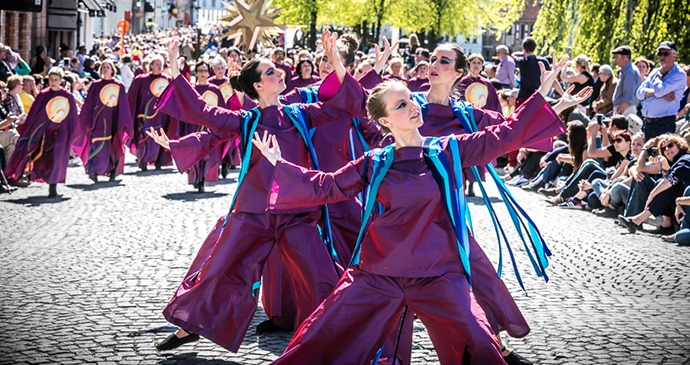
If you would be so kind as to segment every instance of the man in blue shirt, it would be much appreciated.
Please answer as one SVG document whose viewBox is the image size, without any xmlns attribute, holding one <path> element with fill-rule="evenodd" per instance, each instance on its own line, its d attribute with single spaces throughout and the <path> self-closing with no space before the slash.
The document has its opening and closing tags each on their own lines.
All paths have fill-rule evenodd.
<svg viewBox="0 0 690 365">
<path fill-rule="evenodd" d="M 631 61 L 632 52 L 629 46 L 620 46 L 613 50 L 614 61 L 619 68 L 620 73 L 619 77 L 619 81 L 614 91 L 613 101 L 614 109 L 614 115 L 620 115 L 627 116 L 636 113 L 638 100 L 635 94 L 641 83 L 642 79 L 639 70 Z"/>
<path fill-rule="evenodd" d="M 677 113 L 680 108 L 680 102 L 687 83 L 686 74 L 675 61 L 677 56 L 675 43 L 663 40 L 657 48 L 657 55 L 660 67 L 653 69 L 638 89 L 636 95 L 638 99 L 642 100 L 642 114 L 644 118 L 643 131 L 647 140 L 665 133 L 674 133 L 676 128 L 675 122 Z"/>
<path fill-rule="evenodd" d="M 515 63 L 513 59 L 509 54 L 509 50 L 507 46 L 501 45 L 496 48 L 496 54 L 500 61 L 499 67 L 497 69 L 495 78 L 502 84 L 502 88 L 507 89 L 512 89 L 515 85 Z"/>
</svg>

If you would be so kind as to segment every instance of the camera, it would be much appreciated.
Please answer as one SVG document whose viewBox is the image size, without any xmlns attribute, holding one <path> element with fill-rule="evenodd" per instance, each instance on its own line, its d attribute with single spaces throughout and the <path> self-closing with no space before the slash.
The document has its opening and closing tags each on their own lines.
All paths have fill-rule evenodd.
<svg viewBox="0 0 690 365">
<path fill-rule="evenodd" d="M 649 157 L 654 157 L 659 155 L 659 149 L 656 147 L 651 147 L 653 148 L 649 148 L 648 151 Z"/>
</svg>

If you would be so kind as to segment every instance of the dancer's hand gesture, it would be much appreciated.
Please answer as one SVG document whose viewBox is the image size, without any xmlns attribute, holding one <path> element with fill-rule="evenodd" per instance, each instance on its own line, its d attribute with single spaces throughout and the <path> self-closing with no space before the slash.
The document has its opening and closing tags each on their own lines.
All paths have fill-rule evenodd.
<svg viewBox="0 0 690 365">
<path fill-rule="evenodd" d="M 162 127 L 159 132 L 158 133 L 155 129 L 151 128 L 145 131 L 147 135 L 151 138 L 158 144 L 164 148 L 169 150 L 170 148 L 169 139 L 166 134 Z"/>
<path fill-rule="evenodd" d="M 180 74 L 178 61 L 179 55 L 179 41 L 176 35 L 170 42 L 168 48 L 168 59 L 169 57 L 171 75 L 174 79 Z"/>
<path fill-rule="evenodd" d="M 564 55 L 559 62 L 553 65 L 551 71 L 546 71 L 545 66 L 542 62 L 539 62 L 539 65 L 541 73 L 540 79 L 541 83 L 540 87 L 538 90 L 543 97 L 546 97 L 548 93 L 551 89 L 553 84 L 561 70 L 565 68 L 569 55 Z M 555 63 L 556 57 L 556 51 L 552 51 L 552 59 Z"/>
<path fill-rule="evenodd" d="M 574 88 L 574 85 L 569 88 L 554 107 L 554 111 L 559 113 L 563 110 L 567 109 L 572 106 L 577 105 L 588 99 L 592 95 L 593 91 L 593 87 L 587 87 L 583 89 L 577 94 L 574 97 L 570 94 Z M 601 130 L 602 136 L 605 132 L 605 127 L 597 125 L 600 131 Z"/>
<path fill-rule="evenodd" d="M 258 132 L 254 132 L 254 138 L 251 142 L 259 149 L 269 162 L 275 166 L 277 162 L 281 157 L 281 153 L 280 148 L 276 139 L 275 135 L 269 135 L 267 131 L 264 131 L 262 138 Z"/>
<path fill-rule="evenodd" d="M 386 65 L 386 63 L 391 54 L 393 49 L 397 47 L 399 42 L 396 42 L 392 47 L 389 42 L 385 36 L 383 36 L 384 51 L 381 51 L 379 45 L 374 43 L 374 48 L 376 53 L 375 57 L 376 61 L 374 68 L 375 71 L 380 74 Z"/>
<path fill-rule="evenodd" d="M 342 84 L 343 81 L 347 72 L 343 63 L 341 59 L 340 54 L 337 48 L 336 43 L 338 37 L 338 33 L 331 33 L 329 30 L 325 29 L 322 32 L 322 42 L 324 49 L 324 54 L 332 64 L 334 68 L 340 83 Z"/>
</svg>

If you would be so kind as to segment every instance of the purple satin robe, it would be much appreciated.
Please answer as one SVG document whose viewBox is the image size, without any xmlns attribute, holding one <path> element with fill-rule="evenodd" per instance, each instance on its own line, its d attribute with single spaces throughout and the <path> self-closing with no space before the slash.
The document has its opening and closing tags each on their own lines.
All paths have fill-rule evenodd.
<svg viewBox="0 0 690 365">
<path fill-rule="evenodd" d="M 222 233 L 214 231 L 205 242 L 194 263 L 203 262 L 197 271 L 187 276 L 164 311 L 165 318 L 172 323 L 199 334 L 232 351 L 238 350 L 256 308 L 257 300 L 254 290 L 272 250 L 278 248 L 280 261 L 287 277 L 296 309 L 295 320 L 292 325 L 296 327 L 329 295 L 339 277 L 316 227 L 321 214 L 317 206 L 278 212 L 266 212 L 266 201 L 270 187 L 273 166 L 263 158 L 259 150 L 254 148 L 245 179 L 240 188 L 235 206 Z M 216 146 L 237 135 L 240 127 L 241 113 L 207 105 L 185 79 L 178 77 L 169 86 L 162 96 L 158 106 L 161 112 L 205 126 L 212 131 L 192 134 L 178 141 L 171 141 L 172 153 L 186 156 L 185 164 L 193 163 L 204 156 Z M 308 126 L 314 127 L 364 114 L 366 96 L 355 80 L 347 76 L 341 86 L 335 74 L 321 87 L 319 99 L 327 101 L 305 105 Z M 262 109 L 257 131 L 261 133 L 265 130 L 277 137 L 284 149 L 284 157 L 301 165 L 310 166 L 309 156 L 300 135 L 279 105 Z M 331 104 L 336 104 L 350 111 L 345 112 Z"/>
<path fill-rule="evenodd" d="M 46 88 L 37 95 L 24 124 L 17 128 L 20 135 L 14 151 L 7 164 L 5 174 L 9 177 L 19 180 L 22 176 L 27 163 L 31 164 L 31 180 L 48 182 L 49 184 L 64 183 L 72 145 L 81 141 L 84 135 L 84 127 L 80 122 L 75 101 L 71 93 L 63 89 L 56 91 Z"/>
<path fill-rule="evenodd" d="M 315 76 L 311 76 L 305 80 L 299 73 L 298 75 L 294 76 L 288 80 L 287 85 L 287 91 L 295 88 L 311 86 L 314 85 L 320 81 L 320 78 Z"/>
<path fill-rule="evenodd" d="M 503 283 L 470 233 L 469 237 L 473 292 L 469 290 L 460 259 L 455 235 L 437 184 L 423 159 L 421 147 L 405 147 L 395 151 L 394 162 L 380 185 L 377 200 L 386 210 L 371 223 L 362 244 L 360 264 L 345 273 L 335 290 L 299 328 L 285 352 L 274 364 L 310 363 L 367 363 L 392 332 L 404 305 L 408 305 L 427 326 L 442 363 L 464 363 L 466 354 L 470 355 L 470 363 L 504 363 L 493 331 L 505 329 L 510 333 L 524 336 L 530 330 Z M 477 133 L 459 135 L 458 139 L 461 161 L 474 165 L 484 164 L 508 151 L 546 139 L 565 131 L 565 125 L 539 94 L 535 95 L 502 124 L 488 127 Z M 273 176 L 273 188 L 269 200 L 270 209 L 290 209 L 350 199 L 362 190 L 362 176 L 365 156 L 333 173 L 311 171 L 282 160 L 277 163 Z M 502 318 L 492 318 L 481 309 L 486 305 Z M 447 137 L 443 142 L 448 159 L 452 163 Z M 529 124 L 539 122 L 544 128 L 529 128 Z M 497 328 L 490 324 L 492 320 L 500 322 Z M 483 304 L 480 295 L 491 300 Z M 492 273 L 485 272 L 488 265 Z"/>
<path fill-rule="evenodd" d="M 407 82 L 407 86 L 410 91 L 415 92 L 419 92 L 428 91 L 430 87 L 428 78 L 424 79 L 419 79 L 416 77 L 414 77 Z"/>
<path fill-rule="evenodd" d="M 189 184 L 196 184 L 201 183 L 202 179 L 206 182 L 218 182 L 218 165 L 223 157 L 227 145 L 221 145 L 212 150 L 208 155 L 196 163 L 187 171 Z M 209 105 L 217 106 L 222 108 L 226 106 L 223 95 L 218 87 L 212 84 L 200 85 L 196 84 L 194 88 Z M 206 131 L 205 127 L 179 120 L 178 122 L 177 135 L 173 137 L 176 139 L 191 134 Z"/>
<path fill-rule="evenodd" d="M 455 92 L 459 99 L 465 101 L 472 103 L 477 108 L 501 112 L 501 107 L 497 93 L 492 83 L 482 76 L 476 78 L 468 75 L 462 78 L 457 84 L 455 88 Z"/>
<path fill-rule="evenodd" d="M 153 128 L 158 129 L 162 127 L 167 135 L 174 135 L 175 126 L 170 131 L 170 117 L 162 113 L 158 113 L 154 107 L 158 99 L 162 92 L 172 80 L 170 76 L 164 73 L 158 75 L 154 75 L 149 73 L 135 77 L 129 90 L 128 95 L 128 101 L 130 110 L 132 114 L 133 125 L 134 129 L 130 144 L 130 151 L 136 155 L 139 163 L 158 163 L 162 166 L 171 165 L 172 161 L 172 157 L 169 152 L 162 148 L 145 133 L 146 129 Z"/>
<path fill-rule="evenodd" d="M 93 82 L 91 86 L 80 115 L 81 122 L 86 128 L 86 137 L 83 143 L 77 150 L 88 174 L 109 175 L 113 172 L 117 175 L 122 174 L 124 167 L 125 141 L 133 135 L 133 122 L 124 85 L 118 80 L 107 80 L 101 79 Z"/>
</svg>

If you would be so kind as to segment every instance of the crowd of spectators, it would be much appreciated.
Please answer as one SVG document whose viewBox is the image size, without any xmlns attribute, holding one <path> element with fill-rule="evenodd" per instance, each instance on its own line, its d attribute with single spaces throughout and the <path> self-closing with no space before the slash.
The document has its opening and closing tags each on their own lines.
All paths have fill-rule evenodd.
<svg viewBox="0 0 690 365">
<path fill-rule="evenodd" d="M 687 142 L 690 137 L 688 66 L 676 63 L 677 51 L 674 42 L 664 41 L 657 47 L 656 60 L 633 56 L 633 49 L 624 45 L 611 50 L 613 64 L 595 63 L 586 55 L 576 55 L 552 86 L 552 101 L 567 93 L 572 95 L 592 89 L 592 96 L 583 103 L 563 112 L 561 116 L 567 123 L 568 132 L 560 138 L 514 152 L 495 162 L 507 183 L 546 195 L 548 203 L 569 209 L 587 209 L 600 216 L 618 218 L 619 224 L 633 232 L 641 229 L 644 222 L 658 226 L 653 232 L 690 245 L 690 223 L 680 219 L 690 207 L 690 161 Z M 174 35 L 180 38 L 181 74 L 190 79 L 194 77 L 193 64 L 197 55 L 211 66 L 211 77 L 222 77 L 246 60 L 261 56 L 270 57 L 283 73 L 289 89 L 314 84 L 320 79 L 321 44 L 317 41 L 317 50 L 259 46 L 245 53 L 220 39 L 221 27 L 197 38 L 197 32 L 189 27 L 173 31 L 163 31 L 126 36 L 124 40 L 116 36 L 101 36 L 88 51 L 82 44 L 75 53 L 66 45 L 62 44 L 56 60 L 48 56 L 46 47 L 37 46 L 29 63 L 22 59 L 18 51 L 0 44 L 0 77 L 2 96 L 0 107 L 0 163 L 4 164 L 11 154 L 18 137 L 16 129 L 26 118 L 35 97 L 46 85 L 45 75 L 54 66 L 64 70 L 63 86 L 73 94 L 78 106 L 85 100 L 91 82 L 100 78 L 98 70 L 104 60 L 115 62 L 117 77 L 128 89 L 136 75 L 147 73 L 151 57 L 159 54 L 167 65 L 167 44 Z M 540 87 L 541 67 L 550 70 L 550 58 L 535 54 L 537 43 L 532 37 L 523 40 L 522 52 L 512 52 L 504 45 L 497 47 L 495 60 L 486 60 L 479 54 L 468 55 L 472 68 L 467 77 L 487 82 L 487 94 L 498 100 L 495 110 L 507 117 Z M 382 78 L 402 80 L 412 91 L 427 91 L 430 51 L 413 33 L 407 46 L 392 56 Z M 373 45 L 357 52 L 353 74 L 357 78 L 371 69 L 376 51 Z M 0 192 L 26 185 L 26 181 L 10 180 L 0 186 Z M 454 96 L 486 108 L 487 99 L 470 100 L 462 91 Z"/>
</svg>

